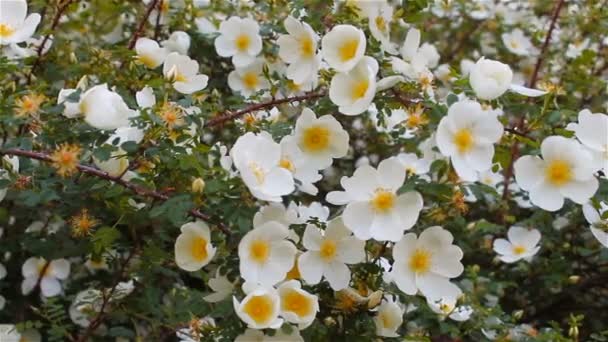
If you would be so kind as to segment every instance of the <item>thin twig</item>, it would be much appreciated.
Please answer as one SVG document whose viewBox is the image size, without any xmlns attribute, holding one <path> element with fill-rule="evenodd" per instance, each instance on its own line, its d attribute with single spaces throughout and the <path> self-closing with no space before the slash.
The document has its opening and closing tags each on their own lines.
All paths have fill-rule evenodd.
<svg viewBox="0 0 608 342">
<path fill-rule="evenodd" d="M 171 197 L 153 190 L 144 188 L 138 185 L 125 180 L 119 177 L 110 175 L 106 172 L 91 166 L 80 164 L 77 167 L 80 172 L 113 182 L 130 190 L 140 196 L 153 198 L 162 201 L 168 201 Z M 14 155 L 47 162 L 52 162 L 51 158 L 48 154 L 39 152 L 29 151 L 18 149 L 0 149 L 0 155 Z M 191 217 L 199 218 L 206 221 L 212 221 L 211 217 L 197 209 L 191 209 L 188 213 Z M 223 232 L 228 235 L 230 234 L 230 230 L 222 223 L 218 223 L 218 228 Z"/>
<path fill-rule="evenodd" d="M 137 40 L 143 31 L 146 22 L 159 1 L 160 0 L 152 0 L 148 6 L 144 15 L 140 21 L 136 30 L 133 34 L 130 40 L 128 45 L 128 49 L 133 49 L 135 45 Z"/>
</svg>

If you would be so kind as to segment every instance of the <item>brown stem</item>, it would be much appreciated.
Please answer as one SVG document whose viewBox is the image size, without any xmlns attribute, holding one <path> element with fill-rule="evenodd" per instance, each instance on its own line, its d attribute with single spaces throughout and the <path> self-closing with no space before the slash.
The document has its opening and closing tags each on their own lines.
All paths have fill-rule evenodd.
<svg viewBox="0 0 608 342">
<path fill-rule="evenodd" d="M 281 104 L 314 99 L 320 98 L 326 96 L 326 92 L 320 91 L 322 92 L 313 92 L 309 93 L 299 96 L 290 97 L 281 99 L 274 99 L 270 101 L 251 105 L 240 110 L 233 112 L 228 112 L 228 113 L 214 118 L 208 121 L 205 125 L 205 127 L 211 127 L 219 125 L 225 122 L 239 117 L 251 112 L 253 112 Z"/>
<path fill-rule="evenodd" d="M 154 8 L 156 7 L 159 1 L 160 0 L 152 0 L 149 4 L 144 15 L 140 21 L 136 30 L 133 34 L 130 40 L 128 45 L 128 49 L 133 49 L 135 45 L 137 40 L 143 31 L 145 24 Z"/>
<path fill-rule="evenodd" d="M 125 180 L 117 176 L 113 176 L 104 171 L 103 171 L 91 166 L 80 164 L 77 167 L 80 172 L 110 181 L 126 188 L 143 197 L 148 197 L 162 201 L 167 201 L 171 197 L 153 190 L 144 188 L 138 185 Z M 18 149 L 0 149 L 0 155 L 14 155 L 47 162 L 52 162 L 51 157 L 47 154 L 39 152 L 29 151 Z M 211 217 L 197 209 L 191 209 L 188 213 L 191 217 L 199 218 L 206 221 L 210 221 Z M 222 222 L 218 223 L 218 228 L 223 232 L 228 235 L 230 234 L 230 230 Z"/>
<path fill-rule="evenodd" d="M 528 86 L 533 89 L 538 79 L 538 74 L 544 60 L 544 56 L 551 40 L 552 34 L 558 19 L 561 10 L 566 0 L 560 0 L 555 7 L 551 20 L 549 28 L 543 44 L 532 75 L 528 85 Z"/>
</svg>

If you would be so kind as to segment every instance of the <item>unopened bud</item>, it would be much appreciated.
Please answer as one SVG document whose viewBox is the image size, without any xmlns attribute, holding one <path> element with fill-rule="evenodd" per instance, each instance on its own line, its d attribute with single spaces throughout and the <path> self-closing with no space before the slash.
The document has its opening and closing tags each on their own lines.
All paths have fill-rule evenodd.
<svg viewBox="0 0 608 342">
<path fill-rule="evenodd" d="M 569 283 L 574 284 L 578 283 L 580 280 L 580 276 L 576 275 L 573 275 L 568 278 Z"/>
<path fill-rule="evenodd" d="M 522 310 L 518 310 L 513 313 L 513 317 L 517 320 L 521 319 L 523 317 L 524 311 Z"/>
<path fill-rule="evenodd" d="M 199 177 L 193 180 L 191 186 L 191 191 L 194 193 L 203 193 L 205 187 L 205 183 L 203 179 Z"/>
</svg>

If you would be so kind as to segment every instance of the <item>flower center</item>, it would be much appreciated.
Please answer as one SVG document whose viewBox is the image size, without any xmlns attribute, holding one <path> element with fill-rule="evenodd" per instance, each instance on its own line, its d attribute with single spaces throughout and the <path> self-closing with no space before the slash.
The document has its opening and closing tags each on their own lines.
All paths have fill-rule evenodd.
<svg viewBox="0 0 608 342">
<path fill-rule="evenodd" d="M 279 166 L 283 168 L 288 170 L 293 173 L 295 171 L 295 167 L 293 163 L 288 159 L 286 158 L 282 158 L 279 163 Z"/>
<path fill-rule="evenodd" d="M 7 38 L 11 36 L 15 31 L 12 27 L 7 24 L 0 23 L 0 37 L 3 38 Z"/>
<path fill-rule="evenodd" d="M 259 296 L 252 296 L 247 302 L 244 307 L 244 312 L 252 318 L 256 323 L 260 324 L 264 323 L 268 321 L 272 318 L 273 308 L 273 301 L 269 297 L 265 295 Z"/>
<path fill-rule="evenodd" d="M 186 82 L 187 80 L 185 76 L 186 75 L 184 75 L 178 71 L 177 71 L 174 76 L 174 82 Z"/>
<path fill-rule="evenodd" d="M 327 239 L 322 242 L 322 243 L 320 247 L 319 253 L 321 257 L 324 261 L 328 262 L 332 261 L 335 257 L 337 252 L 337 245 L 333 240 Z"/>
<path fill-rule="evenodd" d="M 268 242 L 261 240 L 256 240 L 251 243 L 250 248 L 250 257 L 256 262 L 260 263 L 264 263 L 268 260 L 270 252 L 270 247 Z"/>
<path fill-rule="evenodd" d="M 305 130 L 302 139 L 301 144 L 303 145 L 304 149 L 310 152 L 317 152 L 325 150 L 329 146 L 330 140 L 330 131 L 326 127 L 320 126 L 311 126 Z"/>
<path fill-rule="evenodd" d="M 256 178 L 256 180 L 258 184 L 259 185 L 263 184 L 265 180 L 265 174 L 262 168 L 259 167 L 255 162 L 252 162 L 249 164 L 249 168 Z"/>
<path fill-rule="evenodd" d="M 246 88 L 251 89 L 256 89 L 259 83 L 257 74 L 253 72 L 247 72 L 242 76 L 242 80 Z"/>
<path fill-rule="evenodd" d="M 453 137 L 453 142 L 456 146 L 458 151 L 461 153 L 465 153 L 472 149 L 474 144 L 474 140 L 471 132 L 468 128 L 464 128 L 455 133 Z"/>
<path fill-rule="evenodd" d="M 571 181 L 573 177 L 571 165 L 565 161 L 557 159 L 550 162 L 545 171 L 547 181 L 553 185 L 560 186 L 565 184 Z"/>
<path fill-rule="evenodd" d="M 383 16 L 377 16 L 375 19 L 375 23 L 378 29 L 379 30 L 384 33 L 386 32 L 387 28 L 386 22 Z"/>
<path fill-rule="evenodd" d="M 282 310 L 292 312 L 301 317 L 307 316 L 311 313 L 312 309 L 311 301 L 305 296 L 295 290 L 288 290 L 286 294 L 285 293 L 281 299 Z"/>
<path fill-rule="evenodd" d="M 339 56 L 342 62 L 346 62 L 352 59 L 356 54 L 358 46 L 359 43 L 357 39 L 350 39 L 343 43 L 341 47 L 339 49 Z"/>
<path fill-rule="evenodd" d="M 357 100 L 363 98 L 365 95 L 369 87 L 369 81 L 366 79 L 357 82 L 354 84 L 351 90 L 351 95 L 353 99 L 353 100 Z"/>
<path fill-rule="evenodd" d="M 251 41 L 249 36 L 245 34 L 240 34 L 235 40 L 235 44 L 238 50 L 242 52 L 246 52 L 250 45 Z"/>
<path fill-rule="evenodd" d="M 314 48 L 312 39 L 309 37 L 303 37 L 300 41 L 300 48 L 301 54 L 303 57 L 310 58 L 314 56 Z"/>
<path fill-rule="evenodd" d="M 396 197 L 394 193 L 383 189 L 377 189 L 373 198 L 371 201 L 372 207 L 378 212 L 385 213 L 391 210 L 394 206 Z"/>
<path fill-rule="evenodd" d="M 145 54 L 137 57 L 137 60 L 142 64 L 148 67 L 149 68 L 154 68 L 156 67 L 156 63 L 155 59 L 152 56 Z"/>
<path fill-rule="evenodd" d="M 406 122 L 406 126 L 409 128 L 414 128 L 420 126 L 425 120 L 421 115 L 417 114 L 411 114 L 408 118 Z"/>
<path fill-rule="evenodd" d="M 517 245 L 513 247 L 513 250 L 514 254 L 519 255 L 520 255 L 526 252 L 526 248 L 524 246 L 520 245 Z"/>
<path fill-rule="evenodd" d="M 439 307 L 442 312 L 446 314 L 448 314 L 452 312 L 453 311 L 453 307 L 450 305 L 446 303 L 441 303 Z"/>
<path fill-rule="evenodd" d="M 511 40 L 510 45 L 513 49 L 518 49 L 519 47 L 519 45 L 517 41 L 512 41 Z"/>
<path fill-rule="evenodd" d="M 397 322 L 390 313 L 385 312 L 381 312 L 383 313 L 380 313 L 380 320 L 382 324 L 383 327 L 387 329 L 392 329 L 397 323 Z"/>
<path fill-rule="evenodd" d="M 416 249 L 410 257 L 409 264 L 410 269 L 417 273 L 423 274 L 429 271 L 431 264 L 431 255 L 428 251 L 421 249 Z"/>
<path fill-rule="evenodd" d="M 194 259 L 199 262 L 201 262 L 207 259 L 208 255 L 207 250 L 207 240 L 201 237 L 197 237 L 193 239 L 191 246 L 191 254 Z"/>
</svg>

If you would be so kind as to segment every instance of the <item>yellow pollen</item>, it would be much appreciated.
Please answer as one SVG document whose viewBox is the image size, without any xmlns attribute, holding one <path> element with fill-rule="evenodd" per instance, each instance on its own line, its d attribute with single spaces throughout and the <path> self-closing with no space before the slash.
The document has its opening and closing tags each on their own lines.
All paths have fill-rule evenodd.
<svg viewBox="0 0 608 342">
<path fill-rule="evenodd" d="M 379 317 L 383 327 L 386 328 L 393 328 L 396 323 L 397 323 L 390 314 L 389 314 L 385 312 L 381 312 Z"/>
<path fill-rule="evenodd" d="M 565 161 L 557 159 L 550 162 L 545 171 L 547 181 L 553 185 L 557 186 L 561 186 L 567 184 L 572 180 L 573 176 L 572 168 L 569 163 Z"/>
<path fill-rule="evenodd" d="M 191 254 L 194 259 L 199 262 L 201 262 L 207 259 L 208 255 L 207 250 L 207 240 L 201 237 L 197 237 L 193 239 L 193 240 L 190 247 L 191 249 Z"/>
<path fill-rule="evenodd" d="M 249 36 L 245 34 L 240 34 L 235 40 L 235 44 L 236 46 L 239 51 L 244 52 L 249 48 L 251 41 Z"/>
<path fill-rule="evenodd" d="M 418 273 L 423 274 L 429 271 L 431 264 L 431 255 L 428 251 L 421 249 L 416 249 L 410 258 L 409 262 L 409 266 L 414 272 Z"/>
<path fill-rule="evenodd" d="M 511 41 L 510 44 L 510 45 L 513 49 L 517 49 L 519 48 L 519 44 L 515 41 Z"/>
<path fill-rule="evenodd" d="M 176 72 L 174 76 L 174 82 L 183 82 L 187 81 L 187 79 L 182 73 L 178 72 Z"/>
<path fill-rule="evenodd" d="M 463 153 L 467 153 L 472 147 L 473 149 L 474 141 L 472 134 L 469 129 L 463 128 L 458 131 L 453 137 L 453 143 L 457 146 L 458 152 Z"/>
<path fill-rule="evenodd" d="M 339 55 L 342 62 L 346 62 L 352 59 L 356 54 L 359 43 L 357 39 L 350 39 L 343 43 L 341 47 L 339 49 Z"/>
<path fill-rule="evenodd" d="M 406 122 L 406 126 L 409 128 L 414 128 L 422 125 L 428 122 L 427 118 L 424 115 L 420 114 L 416 114 L 414 113 L 409 116 Z"/>
<path fill-rule="evenodd" d="M 304 149 L 309 152 L 319 152 L 324 150 L 328 148 L 330 143 L 330 132 L 327 128 L 322 126 L 316 125 L 317 126 L 312 126 L 306 129 L 303 133 L 301 144 Z"/>
<path fill-rule="evenodd" d="M 244 312 L 253 319 L 256 323 L 261 324 L 268 322 L 272 318 L 273 308 L 273 303 L 271 299 L 265 295 L 260 296 L 255 296 L 251 297 L 244 306 Z"/>
<path fill-rule="evenodd" d="M 149 68 L 155 68 L 157 65 L 157 63 L 152 56 L 148 55 L 141 55 L 137 57 L 137 61 L 142 64 Z"/>
<path fill-rule="evenodd" d="M 253 162 L 252 161 L 249 165 L 249 167 L 252 172 L 256 178 L 256 179 L 259 185 L 260 184 L 264 183 L 265 179 L 265 174 L 263 170 L 257 164 Z"/>
<path fill-rule="evenodd" d="M 288 159 L 284 158 L 282 158 L 279 163 L 279 166 L 290 171 L 290 172 L 294 172 L 295 171 L 295 167 L 293 163 Z"/>
<path fill-rule="evenodd" d="M 257 74 L 253 72 L 246 72 L 242 77 L 242 81 L 247 89 L 256 89 L 259 83 Z"/>
<path fill-rule="evenodd" d="M 526 248 L 520 245 L 517 245 L 513 247 L 513 251 L 516 255 L 520 255 L 526 252 Z"/>
<path fill-rule="evenodd" d="M 70 219 L 70 223 L 72 228 L 72 235 L 75 237 L 82 237 L 90 234 L 93 227 L 97 226 L 100 222 L 89 214 L 87 208 L 80 210 L 80 213 L 74 216 Z"/>
<path fill-rule="evenodd" d="M 444 304 L 446 303 L 440 305 L 440 310 L 446 314 L 450 313 L 452 311 L 452 307 L 448 304 Z"/>
<path fill-rule="evenodd" d="M 355 84 L 354 84 L 351 90 L 351 96 L 353 100 L 357 100 L 363 98 L 365 95 L 369 87 L 369 82 L 367 79 L 359 81 Z"/>
<path fill-rule="evenodd" d="M 303 37 L 300 41 L 300 47 L 301 55 L 307 58 L 310 58 L 314 56 L 314 48 L 312 39 L 308 37 Z"/>
<path fill-rule="evenodd" d="M 383 16 L 377 16 L 375 19 L 375 23 L 378 29 L 382 32 L 386 32 L 387 28 L 386 22 Z"/>
<path fill-rule="evenodd" d="M 331 261 L 335 258 L 337 251 L 337 244 L 332 240 L 327 239 L 322 242 L 322 243 L 320 247 L 319 253 L 322 259 L 327 262 Z"/>
<path fill-rule="evenodd" d="M 7 38 L 11 36 L 15 31 L 14 29 L 7 24 L 0 23 L 0 38 Z"/>
<path fill-rule="evenodd" d="M 267 241 L 257 240 L 251 243 L 250 250 L 250 257 L 256 262 L 260 263 L 264 263 L 268 260 L 270 252 L 270 247 Z"/>
<path fill-rule="evenodd" d="M 312 310 L 312 304 L 310 300 L 305 296 L 297 291 L 292 289 L 293 290 L 287 290 L 285 294 L 282 296 L 281 301 L 282 310 L 291 312 L 295 313 L 298 317 L 304 317 L 310 314 Z"/>
<path fill-rule="evenodd" d="M 59 175 L 64 177 L 69 176 L 77 171 L 79 155 L 81 149 L 75 145 L 63 144 L 58 147 L 51 155 L 52 164 L 54 168 L 56 168 Z"/>
<path fill-rule="evenodd" d="M 371 201 L 372 207 L 378 212 L 385 213 L 389 211 L 394 207 L 396 198 L 395 194 L 389 191 L 382 189 L 377 189 L 373 198 Z"/>
</svg>

